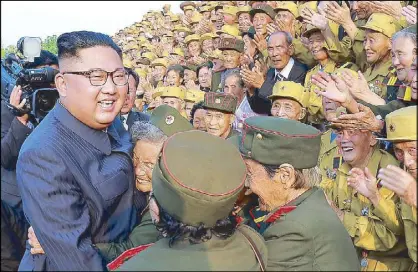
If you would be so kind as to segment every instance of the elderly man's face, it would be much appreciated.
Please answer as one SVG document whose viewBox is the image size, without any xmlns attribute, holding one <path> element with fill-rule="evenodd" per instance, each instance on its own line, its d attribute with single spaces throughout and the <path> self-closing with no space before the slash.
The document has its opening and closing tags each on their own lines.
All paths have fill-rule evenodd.
<svg viewBox="0 0 418 272">
<path fill-rule="evenodd" d="M 172 86 L 179 87 L 181 84 L 181 78 L 179 72 L 178 72 L 174 70 L 170 70 L 167 74 L 167 82 L 168 86 Z"/>
<path fill-rule="evenodd" d="M 304 117 L 306 112 L 298 102 L 292 99 L 284 98 L 278 98 L 272 102 L 271 115 L 277 117 L 298 121 L 302 120 Z"/>
<path fill-rule="evenodd" d="M 254 16 L 252 21 L 256 34 L 263 35 L 265 35 L 267 32 L 267 26 L 272 20 L 267 14 L 263 13 L 256 13 Z"/>
<path fill-rule="evenodd" d="M 408 141 L 404 142 L 394 143 L 394 152 L 397 159 L 404 164 L 408 172 L 416 179 L 417 177 L 417 141 Z"/>
<path fill-rule="evenodd" d="M 411 97 L 413 100 L 417 100 L 417 64 L 416 57 L 411 67 L 407 76 L 406 81 L 407 82 L 409 87 L 411 87 L 411 91 L 412 91 Z"/>
<path fill-rule="evenodd" d="M 356 13 L 358 19 L 360 20 L 364 19 L 368 19 L 373 12 L 371 8 L 369 3 L 366 2 L 368 1 L 352 1 L 352 5 L 351 7 Z"/>
<path fill-rule="evenodd" d="M 207 67 L 202 67 L 199 71 L 199 78 L 198 78 L 200 86 L 205 88 L 210 87 L 211 87 L 211 83 L 212 75 L 211 69 L 210 69 Z"/>
<path fill-rule="evenodd" d="M 404 81 L 408 74 L 410 68 L 416 56 L 416 47 L 410 38 L 401 37 L 394 40 L 393 39 L 391 52 L 392 56 L 392 63 L 396 70 L 396 74 L 399 80 Z"/>
<path fill-rule="evenodd" d="M 79 120 L 83 123 L 92 128 L 101 130 L 109 126 L 121 110 L 126 98 L 128 91 L 128 84 L 121 86 L 116 86 L 110 76 L 106 78 L 106 83 L 102 86 L 93 86 L 88 78 L 83 76 L 72 74 L 59 74 L 55 81 L 62 102 L 67 109 Z M 60 72 L 69 72 L 86 71 L 98 68 L 108 72 L 112 72 L 118 69 L 124 70 L 124 67 L 121 58 L 115 50 L 109 47 L 96 46 L 92 48 L 81 49 L 78 54 L 79 58 L 68 58 L 60 60 Z M 127 74 L 122 71 L 119 73 L 119 79 L 126 77 L 127 79 Z M 113 77 L 118 80 L 116 76 Z"/>
<path fill-rule="evenodd" d="M 366 130 L 354 130 L 342 129 L 337 131 L 337 135 L 336 142 L 338 147 L 341 151 L 343 158 L 350 166 L 355 167 L 364 167 L 367 159 L 368 159 L 377 141 L 370 131 Z"/>
<path fill-rule="evenodd" d="M 185 83 L 189 81 L 190 80 L 194 81 L 195 82 L 197 78 L 196 72 L 192 70 L 186 69 L 184 72 L 184 81 Z"/>
<path fill-rule="evenodd" d="M 205 120 L 206 110 L 202 109 L 199 109 L 195 111 L 193 119 L 193 127 L 198 130 L 202 131 L 206 131 L 206 125 Z"/>
<path fill-rule="evenodd" d="M 231 50 L 224 50 L 222 51 L 223 59 L 223 63 L 225 68 L 230 69 L 238 67 L 240 64 L 240 59 L 241 53 L 237 52 L 239 51 Z"/>
<path fill-rule="evenodd" d="M 181 32 L 179 32 L 176 38 L 178 43 L 184 43 L 184 40 L 187 35 L 187 33 L 183 31 Z"/>
<path fill-rule="evenodd" d="M 199 56 L 201 52 L 201 46 L 199 41 L 191 41 L 188 45 L 188 49 L 190 56 Z"/>
<path fill-rule="evenodd" d="M 136 96 L 136 91 L 135 80 L 133 76 L 129 76 L 128 83 L 129 88 L 129 92 L 127 96 L 124 104 L 121 110 L 121 114 L 127 114 L 130 112 L 134 105 Z"/>
<path fill-rule="evenodd" d="M 203 52 L 208 54 L 212 52 L 214 50 L 213 46 L 213 42 L 212 39 L 207 39 L 202 42 L 202 48 Z"/>
<path fill-rule="evenodd" d="M 243 86 L 240 86 L 238 77 L 236 76 L 230 76 L 225 79 L 224 93 L 229 94 L 237 98 L 237 101 L 242 101 L 242 100 L 244 96 L 244 91 Z"/>
<path fill-rule="evenodd" d="M 368 30 L 366 30 L 365 34 L 366 32 L 364 43 L 363 41 L 365 52 L 366 50 L 366 59 L 368 64 L 374 64 L 384 59 L 390 53 L 391 47 L 390 39 L 384 35 L 383 34 Z"/>
<path fill-rule="evenodd" d="M 287 41 L 286 40 L 286 36 L 282 34 L 275 34 L 277 35 L 272 35 L 269 40 L 267 46 L 268 54 L 271 60 L 274 67 L 274 68 L 279 69 L 283 69 L 288 63 L 293 53 L 293 45 L 288 45 Z"/>
<path fill-rule="evenodd" d="M 184 109 L 185 105 L 184 101 L 183 100 L 176 97 L 164 97 L 162 98 L 163 104 L 164 104 L 176 109 L 176 110 L 180 112 Z"/>
<path fill-rule="evenodd" d="M 249 13 L 241 13 L 238 18 L 238 22 L 239 28 L 241 32 L 246 32 L 252 25 L 251 21 L 251 17 Z"/>
<path fill-rule="evenodd" d="M 277 22 L 281 21 L 282 22 L 286 25 L 292 25 L 295 19 L 294 15 L 290 12 L 286 10 L 279 10 L 276 15 L 275 17 L 275 21 Z"/>
<path fill-rule="evenodd" d="M 163 80 L 163 78 L 165 75 L 167 69 L 166 68 L 166 67 L 160 65 L 153 67 L 153 74 L 155 75 L 156 79 L 161 80 Z"/>
<path fill-rule="evenodd" d="M 150 192 L 152 188 L 152 175 L 153 169 L 157 161 L 158 156 L 162 147 L 162 143 L 152 143 L 144 140 L 140 140 L 135 143 L 133 154 L 134 161 L 136 187 L 139 191 L 146 192 Z"/>
<path fill-rule="evenodd" d="M 209 109 L 206 110 L 205 120 L 207 132 L 215 136 L 217 136 L 225 139 L 228 135 L 230 131 L 232 123 L 233 123 L 234 119 L 234 114 L 224 113 L 220 111 Z"/>
<path fill-rule="evenodd" d="M 329 121 L 335 118 L 336 118 L 336 109 L 342 105 L 338 102 L 336 102 L 325 97 L 322 97 L 322 104 L 324 111 L 325 118 L 328 122 Z"/>
<path fill-rule="evenodd" d="M 191 111 L 194 105 L 194 102 L 186 102 L 185 107 L 185 109 L 188 121 L 189 120 L 191 120 Z"/>
<path fill-rule="evenodd" d="M 309 37 L 309 49 L 313 57 L 316 61 L 322 61 L 327 59 L 328 57 L 327 52 L 324 48 L 323 46 L 325 41 L 324 37 L 320 31 L 312 33 Z"/>
</svg>

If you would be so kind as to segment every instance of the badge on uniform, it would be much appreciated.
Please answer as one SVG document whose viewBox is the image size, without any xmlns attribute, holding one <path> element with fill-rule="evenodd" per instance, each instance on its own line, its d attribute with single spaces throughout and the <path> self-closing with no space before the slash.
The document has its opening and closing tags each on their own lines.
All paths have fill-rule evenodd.
<svg viewBox="0 0 418 272">
<path fill-rule="evenodd" d="M 328 168 L 326 170 L 326 176 L 330 179 L 335 180 L 337 176 L 337 172 L 336 170 L 332 170 Z"/>
<path fill-rule="evenodd" d="M 368 207 L 364 207 L 361 211 L 361 215 L 364 216 L 368 216 L 369 214 L 369 208 Z"/>
<path fill-rule="evenodd" d="M 370 90 L 379 96 L 381 96 L 382 92 L 382 89 L 378 86 L 380 83 L 379 81 L 375 81 L 375 84 L 371 83 L 369 85 Z"/>
<path fill-rule="evenodd" d="M 168 115 L 165 120 L 165 123 L 168 125 L 170 125 L 174 123 L 175 117 L 171 115 Z"/>
</svg>

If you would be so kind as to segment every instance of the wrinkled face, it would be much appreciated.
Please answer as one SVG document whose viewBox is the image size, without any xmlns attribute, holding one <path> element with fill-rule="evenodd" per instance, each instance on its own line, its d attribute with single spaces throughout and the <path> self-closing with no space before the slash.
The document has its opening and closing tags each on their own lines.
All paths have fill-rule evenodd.
<svg viewBox="0 0 418 272">
<path fill-rule="evenodd" d="M 252 21 L 256 34 L 263 35 L 265 35 L 267 32 L 267 26 L 272 20 L 267 14 L 263 13 L 256 13 L 254 16 Z"/>
<path fill-rule="evenodd" d="M 338 102 L 336 102 L 327 98 L 324 95 L 322 98 L 322 104 L 324 111 L 325 118 L 328 122 L 329 121 L 335 118 L 336 118 L 336 109 L 342 105 Z"/>
<path fill-rule="evenodd" d="M 235 68 L 239 66 L 240 64 L 240 58 L 241 54 L 237 51 L 233 50 L 224 50 L 222 51 L 224 67 L 228 69 Z"/>
<path fill-rule="evenodd" d="M 187 35 L 187 33 L 185 32 L 179 32 L 177 36 L 176 37 L 177 42 L 180 44 L 184 43 L 184 40 Z"/>
<path fill-rule="evenodd" d="M 153 74 L 154 74 L 156 79 L 162 81 L 164 76 L 165 76 L 166 72 L 166 67 L 158 65 L 153 68 Z"/>
<path fill-rule="evenodd" d="M 396 74 L 399 80 L 404 81 L 408 74 L 410 68 L 416 56 L 416 48 L 412 40 L 404 37 L 400 37 L 395 40 L 393 40 L 391 53 L 392 57 L 392 63 L 395 68 L 397 72 Z"/>
<path fill-rule="evenodd" d="M 190 57 L 191 56 L 199 56 L 201 52 L 201 46 L 199 41 L 191 41 L 188 45 L 188 49 Z"/>
<path fill-rule="evenodd" d="M 223 20 L 224 24 L 230 25 L 234 24 L 236 20 L 236 16 L 226 13 L 223 13 Z"/>
<path fill-rule="evenodd" d="M 127 96 L 126 97 L 125 102 L 121 110 L 121 114 L 126 114 L 130 112 L 134 105 L 136 96 L 136 90 L 135 81 L 134 77 L 130 76 L 129 75 L 128 82 L 129 92 Z"/>
<path fill-rule="evenodd" d="M 176 109 L 177 111 L 181 112 L 184 108 L 184 101 L 176 97 L 163 97 L 162 100 L 163 104 L 164 104 Z"/>
<path fill-rule="evenodd" d="M 251 17 L 249 13 L 241 13 L 238 18 L 238 23 L 240 31 L 248 31 L 248 30 L 252 25 L 251 21 Z"/>
<path fill-rule="evenodd" d="M 288 63 L 293 53 L 293 45 L 288 45 L 286 39 L 285 35 L 281 34 L 278 34 L 271 36 L 269 40 L 268 41 L 267 48 L 268 54 L 271 60 L 274 67 L 274 68 L 279 69 L 283 69 Z"/>
<path fill-rule="evenodd" d="M 244 96 L 244 91 L 243 86 L 240 86 L 239 81 L 239 79 L 235 76 L 228 76 L 225 80 L 224 93 L 233 95 L 233 96 L 237 98 L 237 101 L 242 101 L 242 100 Z"/>
<path fill-rule="evenodd" d="M 199 85 L 204 88 L 211 87 L 211 83 L 212 75 L 211 69 L 210 69 L 207 67 L 202 67 L 199 71 L 199 76 L 198 81 L 199 79 Z"/>
<path fill-rule="evenodd" d="M 351 8 L 356 12 L 357 16 L 357 18 L 361 20 L 364 19 L 368 19 L 373 12 L 373 11 L 367 1 L 352 1 L 352 5 Z"/>
<path fill-rule="evenodd" d="M 188 121 L 189 120 L 191 120 L 191 111 L 194 105 L 194 102 L 186 102 L 185 107 L 185 109 Z"/>
<path fill-rule="evenodd" d="M 408 141 L 404 142 L 394 143 L 394 152 L 397 159 L 405 165 L 407 172 L 409 172 L 416 180 L 417 176 L 417 141 Z"/>
<path fill-rule="evenodd" d="M 196 81 L 197 77 L 196 72 L 192 71 L 194 70 L 189 70 L 187 68 L 184 72 L 184 82 L 188 82 L 190 80 Z"/>
<path fill-rule="evenodd" d="M 225 139 L 228 135 L 230 131 L 233 120 L 234 122 L 233 114 L 225 113 L 218 111 L 210 109 L 209 109 L 207 110 L 206 111 L 205 120 L 207 132 L 215 136 L 217 136 Z"/>
<path fill-rule="evenodd" d="M 210 53 L 212 52 L 214 48 L 213 47 L 213 43 L 212 39 L 207 39 L 202 42 L 202 48 L 204 53 Z"/>
<path fill-rule="evenodd" d="M 278 98 L 272 103 L 271 114 L 273 116 L 292 120 L 299 121 L 305 116 L 305 111 L 299 103 L 294 100 L 286 98 Z"/>
<path fill-rule="evenodd" d="M 134 162 L 136 187 L 139 191 L 146 192 L 150 192 L 152 188 L 152 172 L 155 165 L 157 161 L 159 153 L 162 147 L 162 143 L 152 143 L 144 140 L 140 140 L 136 142 L 133 153 Z"/>
<path fill-rule="evenodd" d="M 279 10 L 276 15 L 275 17 L 275 21 L 277 22 L 281 21 L 282 22 L 286 25 L 292 25 L 295 19 L 294 15 L 290 12 L 286 10 Z"/>
<path fill-rule="evenodd" d="M 353 130 L 344 129 L 336 131 L 337 136 L 336 141 L 338 147 L 341 151 L 343 158 L 350 166 L 355 167 L 361 167 L 365 163 L 365 159 L 367 159 L 369 154 L 373 151 L 373 147 L 377 141 L 370 131 L 366 130 Z"/>
<path fill-rule="evenodd" d="M 58 74 L 55 81 L 62 102 L 72 115 L 88 126 L 94 129 L 102 130 L 110 125 L 121 110 L 126 98 L 128 91 L 128 84 L 121 86 L 115 85 L 110 75 L 103 86 L 92 86 L 89 79 L 84 76 L 72 74 Z M 79 58 L 65 58 L 60 61 L 60 72 L 66 72 L 87 71 L 91 69 L 99 68 L 109 72 L 124 68 L 121 58 L 114 49 L 108 47 L 96 46 L 96 47 L 85 49 L 81 49 L 78 54 Z"/>
<path fill-rule="evenodd" d="M 417 64 L 416 57 L 411 67 L 407 76 L 406 81 L 407 82 L 409 87 L 411 87 L 412 92 L 411 96 L 412 100 L 417 100 Z"/>
<path fill-rule="evenodd" d="M 178 72 L 174 70 L 170 70 L 167 74 L 167 76 L 166 78 L 168 86 L 174 86 L 179 87 L 181 84 L 182 79 L 181 78 L 179 72 Z"/>
<path fill-rule="evenodd" d="M 205 120 L 206 110 L 202 109 L 199 109 L 195 111 L 193 119 L 193 127 L 198 130 L 202 131 L 206 131 L 206 125 Z"/>
<path fill-rule="evenodd" d="M 364 43 L 363 41 L 365 52 L 366 50 L 366 59 L 368 64 L 374 64 L 379 61 L 383 60 L 390 52 L 391 50 L 391 46 L 390 39 L 384 35 L 383 34 L 368 30 L 364 31 L 366 32 Z"/>
<path fill-rule="evenodd" d="M 313 33 L 309 36 L 309 49 L 313 57 L 316 61 L 320 61 L 325 60 L 328 58 L 327 52 L 323 46 L 325 41 L 324 37 L 321 32 L 318 31 Z"/>
</svg>

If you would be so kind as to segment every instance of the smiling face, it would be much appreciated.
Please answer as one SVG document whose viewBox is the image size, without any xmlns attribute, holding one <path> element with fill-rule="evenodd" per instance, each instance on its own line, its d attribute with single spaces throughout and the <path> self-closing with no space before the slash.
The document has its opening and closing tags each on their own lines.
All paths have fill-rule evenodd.
<svg viewBox="0 0 418 272">
<path fill-rule="evenodd" d="M 238 67 L 240 64 L 240 59 L 241 53 L 237 52 L 239 51 L 231 50 L 223 50 L 222 53 L 223 59 L 223 63 L 225 68 L 230 69 Z"/>
<path fill-rule="evenodd" d="M 411 96 L 412 100 L 417 100 L 418 93 L 417 90 L 417 62 L 416 57 L 411 67 L 407 76 L 406 81 L 409 87 L 411 87 L 411 92 L 412 90 Z"/>
<path fill-rule="evenodd" d="M 279 69 L 283 69 L 288 63 L 293 53 L 293 45 L 289 45 L 286 40 L 286 36 L 284 34 L 280 33 L 271 36 L 268 41 L 267 48 L 268 54 L 271 60 L 274 67 L 274 68 Z"/>
<path fill-rule="evenodd" d="M 197 109 L 194 114 L 193 121 L 193 127 L 198 130 L 202 131 L 206 131 L 206 125 L 205 120 L 206 110 L 202 109 Z"/>
<path fill-rule="evenodd" d="M 309 37 L 309 42 L 308 46 L 311 53 L 313 57 L 316 61 L 322 61 L 327 59 L 328 57 L 327 53 L 323 46 L 325 41 L 324 37 L 320 31 L 319 31 L 312 33 Z"/>
<path fill-rule="evenodd" d="M 191 41 L 188 45 L 188 49 L 190 57 L 191 56 L 199 56 L 201 53 L 201 46 L 199 41 Z"/>
<path fill-rule="evenodd" d="M 152 172 L 157 160 L 160 151 L 163 143 L 152 143 L 144 140 L 140 140 L 136 142 L 134 149 L 134 162 L 136 187 L 139 191 L 146 192 L 150 192 L 152 188 Z"/>
<path fill-rule="evenodd" d="M 252 24 L 251 21 L 251 17 L 249 13 L 241 13 L 238 17 L 238 25 L 241 32 L 243 32 L 248 31 L 248 30 Z"/>
<path fill-rule="evenodd" d="M 366 59 L 368 64 L 374 64 L 385 59 L 389 55 L 391 50 L 391 46 L 390 39 L 386 36 L 382 34 L 366 29 L 365 33 L 366 33 L 364 42 L 363 42 L 366 53 Z"/>
<path fill-rule="evenodd" d="M 206 87 L 211 87 L 211 83 L 212 75 L 211 69 L 210 69 L 207 67 L 202 67 L 199 71 L 199 78 L 198 78 L 200 86 L 203 87 L 208 88 Z"/>
<path fill-rule="evenodd" d="M 417 176 L 417 141 L 408 141 L 404 142 L 394 143 L 394 152 L 397 159 L 405 165 L 407 172 L 409 172 L 416 180 Z"/>
<path fill-rule="evenodd" d="M 292 99 L 286 98 L 278 98 L 273 101 L 271 111 L 271 115 L 277 117 L 298 121 L 302 120 L 305 116 L 306 114 L 306 110 L 296 101 Z"/>
<path fill-rule="evenodd" d="M 265 35 L 267 32 L 267 26 L 272 20 L 267 14 L 263 13 L 258 13 L 254 14 L 252 22 L 255 30 L 256 34 L 261 35 Z"/>
<path fill-rule="evenodd" d="M 338 148 L 341 150 L 343 158 L 350 166 L 355 167 L 363 167 L 367 165 L 367 161 L 373 151 L 373 147 L 376 145 L 377 141 L 370 131 L 366 130 L 350 130 L 344 129 L 337 131 L 336 141 Z"/>
<path fill-rule="evenodd" d="M 121 114 L 126 114 L 130 112 L 134 105 L 135 104 L 136 92 L 135 80 L 133 76 L 129 76 L 128 83 L 129 89 L 129 93 L 126 97 L 125 103 L 124 104 L 121 110 Z"/>
<path fill-rule="evenodd" d="M 70 74 L 58 74 L 55 80 L 57 89 L 60 95 L 61 101 L 73 116 L 88 126 L 94 129 L 102 130 L 109 126 L 113 121 L 122 108 L 126 98 L 128 90 L 128 84 L 122 86 L 118 86 L 114 84 L 110 76 L 107 78 L 106 83 L 102 86 L 92 86 L 89 79 L 85 76 Z M 66 58 L 60 60 L 60 72 L 86 71 L 96 68 L 102 69 L 108 72 L 112 72 L 118 69 L 123 69 L 123 65 L 122 60 L 115 50 L 109 47 L 96 46 L 92 48 L 84 49 L 79 50 L 79 58 Z"/>
<path fill-rule="evenodd" d="M 215 136 L 217 136 L 225 139 L 229 134 L 231 129 L 231 126 L 234 120 L 234 114 L 224 113 L 220 111 L 210 109 L 206 109 L 205 121 L 207 132 Z"/>
<path fill-rule="evenodd" d="M 391 52 L 392 56 L 392 63 L 396 70 L 396 74 L 399 80 L 404 81 L 408 74 L 410 68 L 416 56 L 416 47 L 411 39 L 406 37 L 400 37 L 392 41 L 392 48 Z"/>
<path fill-rule="evenodd" d="M 181 80 L 180 74 L 179 72 L 174 70 L 170 70 L 167 74 L 167 82 L 168 86 L 172 86 L 179 87 L 181 84 L 182 78 Z"/>
</svg>

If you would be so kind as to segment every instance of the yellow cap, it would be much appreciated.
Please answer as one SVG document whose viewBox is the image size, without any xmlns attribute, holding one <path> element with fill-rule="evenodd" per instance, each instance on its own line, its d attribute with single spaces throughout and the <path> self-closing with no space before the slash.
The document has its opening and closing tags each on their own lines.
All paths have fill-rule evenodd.
<svg viewBox="0 0 418 272">
<path fill-rule="evenodd" d="M 174 37 L 173 32 L 169 31 L 170 32 L 167 32 L 161 36 L 165 37 L 163 36 L 168 37 Z"/>
<path fill-rule="evenodd" d="M 215 59 L 222 59 L 222 51 L 218 49 L 215 50 L 214 49 L 210 55 L 208 55 L 208 58 L 212 60 Z"/>
<path fill-rule="evenodd" d="M 160 66 L 164 66 L 166 68 L 168 67 L 168 63 L 166 59 L 162 58 L 158 58 L 156 59 L 151 62 L 151 67 Z"/>
<path fill-rule="evenodd" d="M 183 49 L 178 47 L 177 47 L 172 50 L 174 51 L 169 54 L 173 55 L 178 55 L 184 57 L 185 54 Z"/>
<path fill-rule="evenodd" d="M 390 38 L 395 33 L 402 29 L 401 28 L 401 27 L 394 17 L 381 13 L 373 13 L 369 18 L 366 24 L 364 25 L 359 28 L 368 29 L 381 33 Z"/>
<path fill-rule="evenodd" d="M 161 97 L 176 97 L 180 99 L 184 100 L 186 96 L 186 91 L 183 89 L 179 87 L 164 87 L 162 91 L 164 92 L 161 95 Z"/>
<path fill-rule="evenodd" d="M 193 35 L 189 35 L 184 39 L 186 40 L 184 40 L 186 44 L 188 44 L 192 41 L 199 41 L 200 43 L 200 35 L 196 34 L 191 34 Z"/>
<path fill-rule="evenodd" d="M 206 33 L 202 35 L 201 34 L 200 41 L 203 42 L 205 40 L 212 39 L 218 36 L 212 33 Z"/>
<path fill-rule="evenodd" d="M 131 68 L 133 68 L 133 65 L 130 59 L 123 59 L 123 63 L 124 67 Z"/>
<path fill-rule="evenodd" d="M 214 8 L 214 6 L 210 5 L 206 5 L 201 7 L 200 6 L 199 11 L 200 13 L 209 12 L 211 12 Z"/>
<path fill-rule="evenodd" d="M 171 22 L 175 22 L 180 20 L 180 18 L 177 14 L 173 14 L 172 16 L 171 14 Z"/>
<path fill-rule="evenodd" d="M 162 88 L 157 88 L 153 93 L 152 95 L 152 99 L 154 99 L 161 96 L 163 94 L 163 90 Z"/>
<path fill-rule="evenodd" d="M 147 21 L 142 21 L 141 24 L 147 26 L 151 26 L 151 23 Z"/>
<path fill-rule="evenodd" d="M 191 24 L 198 23 L 202 20 L 203 17 L 204 16 L 199 13 L 194 13 L 190 20 L 191 20 Z"/>
<path fill-rule="evenodd" d="M 184 100 L 188 102 L 192 102 L 197 103 L 204 100 L 204 98 L 205 92 L 198 90 L 187 90 L 186 92 L 186 96 Z"/>
<path fill-rule="evenodd" d="M 240 6 L 242 7 L 239 7 L 238 6 L 236 15 L 238 18 L 240 14 L 244 13 L 248 13 L 250 12 L 252 8 L 249 6 Z"/>
<path fill-rule="evenodd" d="M 308 8 L 316 12 L 317 10 L 317 1 L 308 1 L 304 3 L 299 5 L 298 8 L 298 15 L 299 13 L 298 17 L 302 16 L 301 15 L 302 10 L 306 8 Z"/>
<path fill-rule="evenodd" d="M 186 27 L 180 25 L 180 26 L 174 28 L 173 30 L 175 31 L 182 32 L 186 32 L 188 34 L 194 33 L 188 28 Z"/>
<path fill-rule="evenodd" d="M 151 52 L 144 52 L 146 53 L 142 53 L 142 58 L 145 58 L 151 61 L 155 60 L 157 57 L 155 53 Z"/>
<path fill-rule="evenodd" d="M 317 31 L 321 31 L 319 28 L 310 24 L 307 24 L 306 30 L 303 34 L 302 36 L 307 37 L 309 37 L 312 33 Z M 331 20 L 328 20 L 328 23 L 333 34 L 337 37 L 338 37 L 339 24 L 338 24 Z"/>
<path fill-rule="evenodd" d="M 276 1 L 276 8 L 274 9 L 276 12 L 282 10 L 286 10 L 292 13 L 295 17 L 295 18 L 299 17 L 299 13 L 297 4 L 293 3 L 295 2 L 285 1 Z"/>
<path fill-rule="evenodd" d="M 303 85 L 290 81 L 278 81 L 273 87 L 272 94 L 268 98 L 272 100 L 276 99 L 277 98 L 290 98 L 295 100 L 300 103 L 303 107 L 307 108 L 309 101 L 309 92 L 307 92 Z"/>
<path fill-rule="evenodd" d="M 161 55 L 163 57 L 168 57 L 169 56 L 169 52 L 166 50 L 164 50 Z"/>
<path fill-rule="evenodd" d="M 385 117 L 386 126 L 387 138 L 383 139 L 381 138 L 377 138 L 381 140 L 394 141 L 417 141 L 417 105 L 402 108 L 392 112 Z"/>
<path fill-rule="evenodd" d="M 231 15 L 236 16 L 237 12 L 238 12 L 238 8 L 234 6 L 223 6 L 222 13 L 230 14 Z"/>
<path fill-rule="evenodd" d="M 220 31 L 217 31 L 218 34 L 221 34 L 223 33 L 239 38 L 237 37 L 241 38 L 239 29 L 235 26 L 231 25 L 223 25 Z"/>
<path fill-rule="evenodd" d="M 138 76 L 142 77 L 146 77 L 147 73 L 146 70 L 138 68 L 135 68 L 135 72 L 139 75 Z"/>
</svg>

